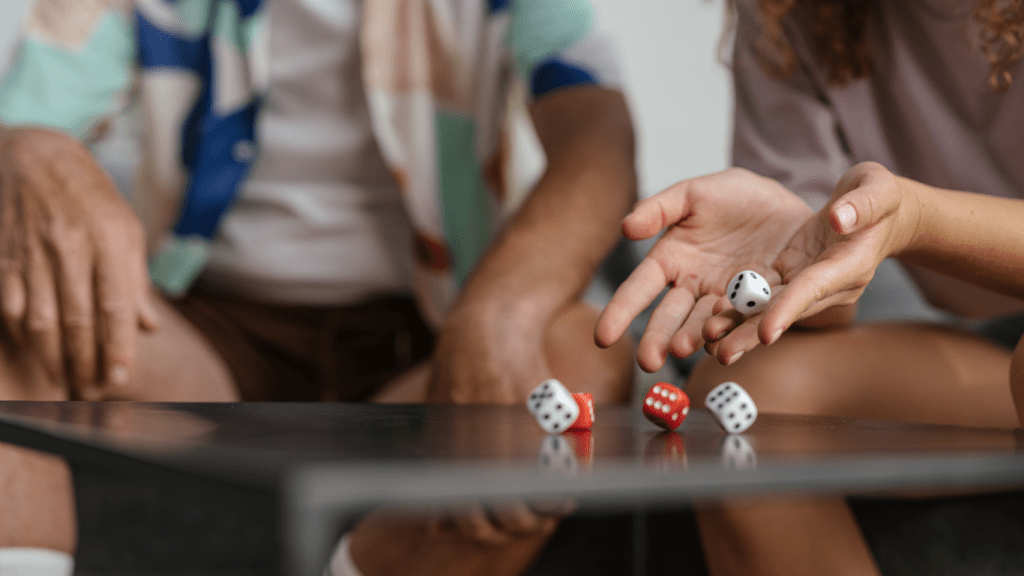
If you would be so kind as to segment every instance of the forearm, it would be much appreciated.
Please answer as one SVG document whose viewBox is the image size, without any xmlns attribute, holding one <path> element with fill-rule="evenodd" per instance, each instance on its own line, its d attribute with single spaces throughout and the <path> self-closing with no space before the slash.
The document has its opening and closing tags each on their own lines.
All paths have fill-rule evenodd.
<svg viewBox="0 0 1024 576">
<path fill-rule="evenodd" d="M 916 231 L 907 245 L 895 255 L 902 260 L 928 268 L 1010 296 L 1024 298 L 1024 201 L 935 188 L 904 178 L 898 178 L 899 185 L 910 191 L 918 210 L 916 221 L 910 223 Z"/>
<path fill-rule="evenodd" d="M 594 88 L 583 88 L 549 96 L 535 106 L 533 112 L 538 134 L 548 156 L 547 169 L 522 206 L 511 219 L 468 280 L 462 295 L 463 300 L 485 301 L 496 307 L 537 318 L 548 316 L 584 290 L 603 259 L 617 240 L 621 220 L 635 200 L 636 185 L 632 128 L 624 101 L 617 92 Z"/>
</svg>

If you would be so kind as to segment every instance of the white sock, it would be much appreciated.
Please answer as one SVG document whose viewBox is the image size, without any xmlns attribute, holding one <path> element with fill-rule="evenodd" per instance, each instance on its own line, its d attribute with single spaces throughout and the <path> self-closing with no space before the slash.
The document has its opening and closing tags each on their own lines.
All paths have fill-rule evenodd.
<svg viewBox="0 0 1024 576">
<path fill-rule="evenodd" d="M 23 547 L 19 548 L 0 548 L 0 575 L 5 576 L 71 576 L 74 568 L 74 560 L 72 556 L 66 553 L 50 549 Z"/>
<path fill-rule="evenodd" d="M 351 537 L 349 533 L 345 533 L 336 547 L 332 555 L 328 566 L 324 572 L 324 576 L 363 576 L 360 571 L 353 562 L 350 552 L 350 547 Z"/>
</svg>

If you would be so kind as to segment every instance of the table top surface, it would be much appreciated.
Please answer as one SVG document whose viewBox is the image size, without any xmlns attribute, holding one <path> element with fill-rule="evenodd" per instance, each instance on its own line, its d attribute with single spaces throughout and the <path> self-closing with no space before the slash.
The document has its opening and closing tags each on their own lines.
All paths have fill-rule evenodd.
<svg viewBox="0 0 1024 576">
<path fill-rule="evenodd" d="M 52 402 L 0 402 L 0 441 L 12 442 L 11 433 L 28 433 L 61 443 L 51 450 L 72 458 L 77 447 L 223 480 L 265 487 L 291 485 L 307 498 L 327 501 L 456 496 L 484 497 L 509 493 L 646 494 L 655 499 L 670 495 L 712 497 L 738 491 L 823 490 L 850 492 L 949 486 L 1024 486 L 1024 435 L 1022 431 L 911 424 L 882 421 L 763 414 L 742 436 L 726 435 L 705 410 L 694 409 L 676 432 L 664 432 L 643 418 L 636 406 L 599 407 L 592 430 L 557 436 L 546 436 L 523 406 L 382 405 L 351 403 L 259 403 L 197 404 Z"/>
</svg>

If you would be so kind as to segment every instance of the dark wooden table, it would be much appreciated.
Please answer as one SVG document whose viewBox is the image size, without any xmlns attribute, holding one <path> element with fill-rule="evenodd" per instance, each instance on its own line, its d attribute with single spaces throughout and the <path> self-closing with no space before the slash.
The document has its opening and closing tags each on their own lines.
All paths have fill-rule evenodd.
<svg viewBox="0 0 1024 576">
<path fill-rule="evenodd" d="M 677 432 L 663 432 L 645 420 L 635 407 L 600 408 L 592 431 L 558 437 L 545 436 L 524 407 L 276 403 L 194 404 L 0 402 L 0 440 L 55 452 L 65 457 L 113 466 L 141 466 L 281 491 L 285 508 L 285 549 L 291 574 L 318 574 L 328 554 L 338 517 L 381 503 L 416 506 L 479 500 L 570 498 L 584 506 L 610 508 L 663 502 L 674 504 L 741 494 L 794 493 L 864 494 L 917 489 L 998 489 L 1024 487 L 1024 433 L 1020 431 L 905 424 L 881 421 L 761 415 L 757 423 L 741 436 L 726 436 L 705 411 L 694 410 Z"/>
</svg>

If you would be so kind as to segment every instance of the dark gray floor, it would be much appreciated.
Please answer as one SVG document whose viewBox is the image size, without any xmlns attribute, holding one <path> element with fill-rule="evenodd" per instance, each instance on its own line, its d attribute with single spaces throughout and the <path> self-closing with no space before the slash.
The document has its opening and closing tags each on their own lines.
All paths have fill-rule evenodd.
<svg viewBox="0 0 1024 576">
<path fill-rule="evenodd" d="M 79 521 L 79 546 L 75 568 L 81 574 L 224 574 L 277 574 L 279 563 L 277 528 L 277 502 L 272 494 L 247 488 L 231 487 L 195 478 L 140 472 L 129 475 L 97 467 L 73 465 Z"/>
<path fill-rule="evenodd" d="M 117 474 L 104 469 L 75 466 L 81 532 L 77 568 L 82 575 L 132 575 L 147 576 L 189 574 L 212 576 L 278 573 L 277 503 L 272 494 L 182 478 L 169 478 L 156 474 Z M 973 574 L 995 576 L 1024 575 L 1024 491 L 973 497 L 922 500 L 858 499 L 851 502 L 884 575 L 933 576 Z M 582 513 L 565 522 L 529 576 L 564 576 L 568 574 L 639 576 L 679 573 L 683 563 L 689 576 L 706 574 L 692 512 L 686 508 L 651 512 Z"/>
</svg>

